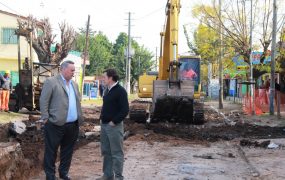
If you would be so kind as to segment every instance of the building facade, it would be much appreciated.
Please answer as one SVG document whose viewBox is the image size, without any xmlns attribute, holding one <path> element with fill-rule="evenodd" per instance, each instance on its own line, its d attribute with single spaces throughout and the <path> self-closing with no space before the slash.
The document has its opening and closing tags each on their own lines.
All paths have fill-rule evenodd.
<svg viewBox="0 0 285 180">
<path fill-rule="evenodd" d="M 14 87 L 19 81 L 18 76 L 18 39 L 16 34 L 15 36 L 15 31 L 18 27 L 18 23 L 17 19 L 21 19 L 23 20 L 27 19 L 26 17 L 0 10 L 0 73 L 2 73 L 8 70 L 11 72 L 12 83 Z M 22 63 L 26 57 L 30 58 L 30 47 L 25 37 L 20 37 L 19 42 L 20 40 L 20 44 L 21 52 L 20 50 L 21 58 Z M 34 60 L 36 60 L 37 56 L 35 52 L 33 51 L 32 55 Z"/>
</svg>

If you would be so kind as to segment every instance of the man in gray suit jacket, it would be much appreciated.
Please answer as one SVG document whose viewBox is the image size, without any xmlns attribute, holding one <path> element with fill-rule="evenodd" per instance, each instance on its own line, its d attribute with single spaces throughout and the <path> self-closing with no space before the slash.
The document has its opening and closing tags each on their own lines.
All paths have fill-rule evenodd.
<svg viewBox="0 0 285 180">
<path fill-rule="evenodd" d="M 46 175 L 47 180 L 56 180 L 55 171 L 55 164 L 58 147 L 60 146 L 60 164 L 58 169 L 60 178 L 65 180 L 69 180 L 70 178 L 68 174 L 71 162 L 73 151 L 74 146 L 78 136 L 79 130 L 79 124 L 83 121 L 81 108 L 79 91 L 78 86 L 72 79 L 74 75 L 75 67 L 73 61 L 66 61 L 61 64 L 60 70 L 60 74 L 56 76 L 47 79 L 44 84 L 41 94 L 40 101 L 41 118 L 45 123 L 44 131 L 45 143 L 44 168 Z"/>
</svg>

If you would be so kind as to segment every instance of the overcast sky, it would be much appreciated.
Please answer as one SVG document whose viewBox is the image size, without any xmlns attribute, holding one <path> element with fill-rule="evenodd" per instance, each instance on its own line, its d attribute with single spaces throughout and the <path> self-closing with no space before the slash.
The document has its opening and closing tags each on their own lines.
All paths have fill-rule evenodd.
<svg viewBox="0 0 285 180">
<path fill-rule="evenodd" d="M 158 47 L 158 51 L 159 53 L 160 39 L 159 34 L 165 22 L 165 10 L 166 0 L 87 0 L 8 0 L 0 0 L 0 9 L 3 10 L 27 16 L 27 15 L 31 14 L 37 17 L 49 17 L 56 31 L 58 28 L 58 23 L 65 20 L 75 28 L 85 27 L 88 15 L 90 13 L 92 29 L 96 31 L 102 31 L 113 43 L 120 32 L 127 32 L 127 24 L 128 12 L 132 12 L 132 27 L 131 34 L 141 44 L 143 44 L 155 54 L 155 48 Z M 188 51 L 188 49 L 183 31 L 183 24 L 186 24 L 189 31 L 189 35 L 192 37 L 193 30 L 197 27 L 197 20 L 193 19 L 191 12 L 192 7 L 198 3 L 208 2 L 210 0 L 181 0 L 181 5 L 182 5 L 179 22 L 180 26 L 179 37 L 179 53 L 183 53 Z"/>
<path fill-rule="evenodd" d="M 155 48 L 158 47 L 158 51 L 159 53 L 160 39 L 159 34 L 162 30 L 165 20 L 165 7 L 167 0 L 84 0 L 4 0 L 0 0 L 0 9 L 26 16 L 30 14 L 40 18 L 49 17 L 57 34 L 59 29 L 57 24 L 65 20 L 77 30 L 80 28 L 85 28 L 87 20 L 88 14 L 91 16 L 91 21 L 92 29 L 96 31 L 102 31 L 113 43 L 120 32 L 127 32 L 127 24 L 128 12 L 132 12 L 132 28 L 131 33 L 132 37 L 137 37 L 137 41 L 141 44 L 144 44 L 155 56 Z M 187 27 L 190 38 L 193 38 L 193 33 L 198 24 L 198 20 L 194 19 L 191 12 L 194 5 L 213 2 L 211 0 L 181 0 L 181 4 L 182 6 L 179 21 L 179 53 L 181 54 L 188 51 L 186 40 L 183 30 L 183 25 L 187 23 Z M 279 17 L 285 13 L 280 9 L 284 9 L 285 4 L 283 0 L 277 0 L 279 9 Z M 256 32 L 260 30 L 260 28 L 254 28 L 254 43 L 259 43 L 259 38 Z M 257 2 L 261 2 L 264 0 L 260 0 Z"/>
</svg>

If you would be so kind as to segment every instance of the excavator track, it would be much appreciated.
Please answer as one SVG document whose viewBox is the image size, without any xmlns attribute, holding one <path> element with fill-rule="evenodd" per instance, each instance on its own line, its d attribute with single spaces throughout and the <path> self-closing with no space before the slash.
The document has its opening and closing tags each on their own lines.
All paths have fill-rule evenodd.
<svg viewBox="0 0 285 180">
<path fill-rule="evenodd" d="M 199 125 L 204 124 L 205 119 L 204 118 L 204 102 L 201 100 L 196 100 L 195 98 L 194 103 L 193 118 L 193 124 Z"/>
<path fill-rule="evenodd" d="M 130 111 L 129 116 L 130 120 L 134 121 L 138 123 L 146 123 L 146 120 L 151 116 L 151 123 L 162 122 L 178 123 L 189 124 L 194 124 L 199 125 L 204 123 L 204 103 L 200 100 L 194 100 L 188 97 L 167 96 L 167 97 L 158 98 L 155 107 L 156 107 L 153 113 L 154 114 L 150 114 L 151 104 L 152 104 L 151 100 L 147 100 L 137 99 L 131 102 L 130 107 Z"/>
</svg>

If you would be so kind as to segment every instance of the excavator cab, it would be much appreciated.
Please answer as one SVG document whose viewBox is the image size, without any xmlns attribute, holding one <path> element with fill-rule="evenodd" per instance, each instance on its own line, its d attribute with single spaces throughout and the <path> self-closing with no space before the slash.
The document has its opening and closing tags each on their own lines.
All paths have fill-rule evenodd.
<svg viewBox="0 0 285 180">
<path fill-rule="evenodd" d="M 201 85 L 200 64 L 201 60 L 200 56 L 181 56 L 179 59 L 180 64 L 181 62 L 180 71 L 180 79 L 183 80 L 192 80 L 194 84 L 194 99 L 198 99 L 200 98 L 201 90 Z"/>
</svg>

